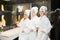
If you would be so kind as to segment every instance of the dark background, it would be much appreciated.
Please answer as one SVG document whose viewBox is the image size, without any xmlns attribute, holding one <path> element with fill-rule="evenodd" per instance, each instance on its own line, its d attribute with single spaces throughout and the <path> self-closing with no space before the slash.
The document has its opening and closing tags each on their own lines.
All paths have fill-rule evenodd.
<svg viewBox="0 0 60 40">
<path fill-rule="evenodd" d="M 6 5 L 12 4 L 10 5 L 17 3 L 32 3 L 40 1 L 43 1 L 41 0 L 11 0 L 9 4 L 9 2 L 1 2 L 5 0 L 0 0 L 0 4 L 3 3 L 4 4 L 8 4 Z M 51 0 L 51 10 L 55 10 L 56 8 L 60 8 L 60 0 Z"/>
<path fill-rule="evenodd" d="M 58 8 L 60 8 L 60 0 L 51 0 L 51 10 L 53 11 Z"/>
</svg>

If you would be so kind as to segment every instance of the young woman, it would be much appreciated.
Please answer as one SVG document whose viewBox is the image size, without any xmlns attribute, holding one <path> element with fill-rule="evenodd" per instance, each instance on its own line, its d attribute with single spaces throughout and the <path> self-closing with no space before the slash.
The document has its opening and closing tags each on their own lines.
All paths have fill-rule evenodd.
<svg viewBox="0 0 60 40">
<path fill-rule="evenodd" d="M 39 27 L 38 31 L 37 40 L 48 40 L 48 34 L 50 31 L 52 27 L 48 18 L 45 14 L 46 14 L 47 8 L 46 6 L 41 6 L 39 12 L 40 15 L 39 20 L 39 24 L 38 22 L 39 26 L 37 27 Z"/>
</svg>

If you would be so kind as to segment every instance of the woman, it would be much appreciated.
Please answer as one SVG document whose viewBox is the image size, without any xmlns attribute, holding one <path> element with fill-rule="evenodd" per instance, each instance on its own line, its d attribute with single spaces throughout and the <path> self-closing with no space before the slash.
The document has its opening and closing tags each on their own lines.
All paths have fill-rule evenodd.
<svg viewBox="0 0 60 40">
<path fill-rule="evenodd" d="M 39 10 L 40 17 L 39 18 L 39 27 L 38 31 L 37 40 L 48 40 L 48 34 L 50 31 L 52 27 L 49 20 L 45 14 L 46 14 L 47 8 L 46 6 L 41 6 Z"/>
<path fill-rule="evenodd" d="M 29 17 L 30 10 L 25 10 L 24 15 L 19 24 L 16 25 L 20 27 L 20 29 L 19 40 L 28 40 L 30 30 L 29 29 L 30 25 L 30 21 L 28 17 Z"/>
<path fill-rule="evenodd" d="M 31 26 L 32 24 L 31 29 L 32 32 L 30 32 L 30 39 L 28 40 L 35 40 L 36 36 L 36 32 L 38 25 L 37 27 L 38 22 L 38 18 L 36 14 L 38 13 L 38 7 L 32 7 L 31 10 L 31 24 L 32 22 Z"/>
</svg>

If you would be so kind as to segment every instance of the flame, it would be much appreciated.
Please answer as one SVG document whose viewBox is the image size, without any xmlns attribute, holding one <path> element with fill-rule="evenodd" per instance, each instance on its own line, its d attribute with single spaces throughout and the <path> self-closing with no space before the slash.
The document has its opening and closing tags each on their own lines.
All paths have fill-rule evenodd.
<svg viewBox="0 0 60 40">
<path fill-rule="evenodd" d="M 2 3 L 1 8 L 1 10 L 4 11 L 4 5 Z"/>
<path fill-rule="evenodd" d="M 3 14 L 2 16 L 2 22 L 4 22 L 5 21 L 4 16 Z"/>
<path fill-rule="evenodd" d="M 4 17 L 4 15 L 2 15 L 2 25 L 5 26 L 7 25 L 4 23 L 6 23 Z"/>
</svg>

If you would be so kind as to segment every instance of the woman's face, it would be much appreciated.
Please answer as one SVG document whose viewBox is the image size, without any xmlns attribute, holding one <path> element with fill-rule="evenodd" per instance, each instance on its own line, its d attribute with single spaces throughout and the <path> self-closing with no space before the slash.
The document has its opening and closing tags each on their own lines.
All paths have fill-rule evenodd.
<svg viewBox="0 0 60 40">
<path fill-rule="evenodd" d="M 22 18 L 26 19 L 27 18 L 27 14 L 24 14 L 24 17 Z"/>
<path fill-rule="evenodd" d="M 31 12 L 31 16 L 35 16 L 35 11 L 34 10 Z"/>
<path fill-rule="evenodd" d="M 24 14 L 23 18 L 26 19 L 28 16 L 25 11 Z"/>
<path fill-rule="evenodd" d="M 44 12 L 43 11 L 39 11 L 40 16 L 44 15 Z"/>
</svg>

